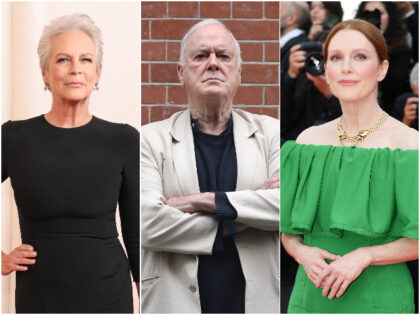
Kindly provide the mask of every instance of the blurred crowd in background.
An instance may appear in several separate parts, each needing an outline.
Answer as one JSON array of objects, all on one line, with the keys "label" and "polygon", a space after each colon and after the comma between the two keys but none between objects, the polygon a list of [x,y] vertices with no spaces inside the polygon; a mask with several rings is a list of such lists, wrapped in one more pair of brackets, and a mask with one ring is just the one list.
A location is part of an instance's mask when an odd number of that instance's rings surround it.
[{"label": "blurred crowd in background", "polygon": [[[331,92],[325,78],[323,62],[322,44],[327,37],[330,30],[343,19],[343,9],[340,1],[311,2],[280,2],[281,28],[280,46],[281,50],[281,138],[282,144],[288,140],[295,140],[300,133],[308,127],[325,123],[341,116],[341,108],[338,100]],[[384,36],[388,45],[388,53],[389,69],[386,77],[379,85],[379,104],[388,114],[403,122],[413,128],[418,129],[418,2],[373,2],[365,1],[360,3],[354,18],[364,19],[372,23],[380,29]]]},{"label": "blurred crowd in background", "polygon": [[[343,19],[343,9],[340,1],[331,1],[325,2],[313,1],[311,2],[280,2],[281,38],[280,37],[281,57],[281,143],[290,140],[295,140],[301,132],[309,127],[325,123],[341,116],[341,108],[338,100],[331,92],[325,78],[323,60],[322,44],[327,37],[330,30]],[[388,54],[389,68],[387,76],[379,85],[379,97],[378,102],[384,111],[409,126],[418,130],[418,2],[372,2],[366,1],[359,4],[354,18],[364,19],[372,23],[382,31],[388,46]],[[297,265],[282,247],[281,264],[281,277],[282,281],[281,312],[286,312],[290,294],[293,286]],[[412,274],[415,289],[416,305],[416,314],[418,310],[418,260],[407,263]]]}]

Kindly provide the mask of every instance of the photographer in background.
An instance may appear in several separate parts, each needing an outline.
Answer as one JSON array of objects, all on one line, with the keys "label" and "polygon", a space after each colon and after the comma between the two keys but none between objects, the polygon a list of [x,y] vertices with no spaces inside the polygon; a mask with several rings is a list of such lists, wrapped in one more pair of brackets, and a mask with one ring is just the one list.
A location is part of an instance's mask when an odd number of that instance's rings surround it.
[{"label": "photographer in background", "polygon": [[412,91],[404,94],[396,98],[394,105],[394,109],[397,119],[398,119],[408,126],[414,128],[418,130],[418,76],[418,67],[419,69],[418,62],[411,71],[410,76],[410,83]]},{"label": "photographer in background", "polygon": [[315,41],[293,46],[290,51],[289,61],[290,65],[288,70],[283,77],[281,88],[281,140],[282,144],[288,140],[295,140],[302,131],[313,125],[319,125],[337,118],[341,115],[341,109],[337,98],[332,95],[324,74],[322,47],[322,43],[328,35],[329,28],[315,35]]},{"label": "photographer in background", "polygon": [[314,36],[321,31],[325,29],[325,23],[331,30],[331,24],[337,25],[342,19],[343,15],[343,10],[340,1],[327,1],[323,2],[319,1],[312,1],[308,2],[310,6],[310,16],[312,24],[308,35],[311,40],[314,40]]},{"label": "photographer in background", "polygon": [[307,34],[311,25],[309,13],[309,5],[305,2],[290,2],[282,1],[280,4],[280,23],[281,27],[280,31],[281,35],[280,39],[281,55],[281,78],[287,72],[289,65],[289,55],[291,47],[298,44],[309,41]]}]

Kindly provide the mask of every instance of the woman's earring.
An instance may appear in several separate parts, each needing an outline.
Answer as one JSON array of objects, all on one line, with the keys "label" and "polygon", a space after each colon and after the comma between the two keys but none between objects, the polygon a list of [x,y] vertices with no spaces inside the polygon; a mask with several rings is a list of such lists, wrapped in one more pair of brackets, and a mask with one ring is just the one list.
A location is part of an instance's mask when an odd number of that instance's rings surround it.
[{"label": "woman's earring", "polygon": [[46,82],[44,86],[44,91],[48,91],[46,90],[50,91],[51,91],[51,90],[48,84]]},{"label": "woman's earring", "polygon": [[99,89],[99,87],[98,82],[97,82],[94,87],[94,90],[98,91]]}]

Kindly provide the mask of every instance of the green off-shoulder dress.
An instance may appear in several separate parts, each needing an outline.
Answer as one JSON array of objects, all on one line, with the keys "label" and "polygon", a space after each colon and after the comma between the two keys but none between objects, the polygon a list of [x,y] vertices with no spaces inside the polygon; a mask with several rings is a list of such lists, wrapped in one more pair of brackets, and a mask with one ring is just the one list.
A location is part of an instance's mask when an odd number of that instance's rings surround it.
[{"label": "green off-shoulder dress", "polygon": [[[324,249],[334,254],[343,255],[360,247],[387,243],[402,237],[418,239],[418,150],[392,150],[387,148],[371,149],[351,147],[338,147],[326,145],[303,145],[290,141],[284,144],[281,150],[281,232],[303,235],[305,244]],[[405,263],[398,264],[367,267],[357,279],[353,281],[342,297],[331,299],[322,296],[322,289],[316,287],[308,278],[302,266],[299,266],[288,308],[288,313],[414,313],[413,283],[408,269]]]}]

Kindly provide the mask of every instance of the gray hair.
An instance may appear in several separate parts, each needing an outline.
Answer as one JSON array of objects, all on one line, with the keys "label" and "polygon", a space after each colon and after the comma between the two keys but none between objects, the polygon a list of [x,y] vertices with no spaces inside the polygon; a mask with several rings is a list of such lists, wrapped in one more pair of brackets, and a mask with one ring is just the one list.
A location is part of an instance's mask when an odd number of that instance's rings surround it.
[{"label": "gray hair", "polygon": [[411,87],[419,87],[418,82],[418,73],[419,65],[417,62],[416,64],[413,68],[410,73],[410,83]]},{"label": "gray hair", "polygon": [[310,25],[312,24],[310,18],[309,7],[307,3],[302,1],[298,1],[300,2],[292,2],[293,7],[294,7],[297,12],[297,16],[296,25],[298,28],[304,30],[307,34],[309,31]]},{"label": "gray hair", "polygon": [[234,43],[237,56],[237,64],[238,68],[241,66],[242,62],[240,46],[237,40],[226,26],[218,20],[216,19],[205,19],[197,23],[190,28],[184,36],[181,43],[180,54],[180,58],[179,63],[184,66],[184,60],[185,48],[187,43],[193,32],[194,32],[198,29],[207,25],[212,24],[218,25],[225,29],[231,37]]},{"label": "gray hair", "polygon": [[101,30],[87,14],[76,13],[71,15],[65,15],[52,20],[50,24],[44,27],[38,46],[37,52],[38,52],[40,67],[43,72],[47,71],[49,60],[50,48],[51,40],[56,36],[62,33],[70,31],[79,31],[84,33],[92,39],[95,45],[96,51],[96,67],[99,72],[99,66],[102,65],[103,47],[103,42]]}]

